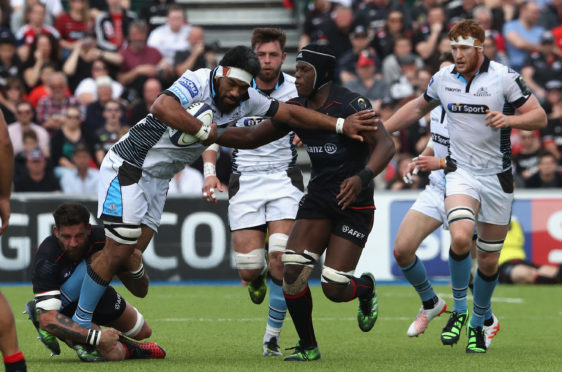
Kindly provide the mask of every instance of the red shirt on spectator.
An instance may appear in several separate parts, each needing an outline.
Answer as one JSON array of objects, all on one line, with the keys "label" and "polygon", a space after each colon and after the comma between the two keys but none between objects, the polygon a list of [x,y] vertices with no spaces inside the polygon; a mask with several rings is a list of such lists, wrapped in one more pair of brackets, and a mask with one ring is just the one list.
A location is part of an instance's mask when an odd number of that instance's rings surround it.
[{"label": "red shirt on spectator", "polygon": [[72,18],[68,13],[63,13],[55,20],[55,27],[60,34],[61,39],[72,42],[81,39],[85,36],[85,32],[89,30],[88,26],[85,22],[81,21],[77,21]]},{"label": "red shirt on spectator", "polygon": [[157,65],[161,61],[162,57],[161,53],[156,49],[149,46],[145,46],[143,50],[139,52],[134,52],[129,48],[124,48],[119,51],[123,58],[123,61],[121,65],[121,71],[125,72],[129,71],[135,67],[140,65],[147,64]]}]

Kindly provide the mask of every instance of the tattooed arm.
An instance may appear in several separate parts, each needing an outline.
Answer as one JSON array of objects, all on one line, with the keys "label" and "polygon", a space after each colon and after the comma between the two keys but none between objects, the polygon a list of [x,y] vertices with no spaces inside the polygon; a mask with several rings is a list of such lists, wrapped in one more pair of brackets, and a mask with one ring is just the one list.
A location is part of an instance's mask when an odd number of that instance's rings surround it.
[{"label": "tattooed arm", "polygon": [[[39,308],[37,310],[39,317],[40,328],[50,333],[63,340],[68,340],[80,344],[87,344],[87,341],[89,329],[82,326],[75,322],[70,318],[62,314],[55,310],[51,310],[47,311]],[[119,332],[111,328],[106,328],[101,331],[99,346],[100,350],[109,350],[117,343]]]}]

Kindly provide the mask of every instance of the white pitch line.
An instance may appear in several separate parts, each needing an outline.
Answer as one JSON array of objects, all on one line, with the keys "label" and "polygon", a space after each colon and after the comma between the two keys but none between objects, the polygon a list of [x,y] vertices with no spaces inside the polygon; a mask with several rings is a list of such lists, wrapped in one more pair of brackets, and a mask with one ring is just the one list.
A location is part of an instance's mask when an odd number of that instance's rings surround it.
[{"label": "white pitch line", "polygon": [[[497,302],[506,303],[522,303],[525,301],[521,298],[520,298],[498,297],[493,296],[492,299],[492,304]],[[442,293],[438,293],[439,297],[445,298],[452,299],[453,295],[449,293],[446,294]],[[473,296],[467,295],[467,299],[472,300],[473,300]]]}]

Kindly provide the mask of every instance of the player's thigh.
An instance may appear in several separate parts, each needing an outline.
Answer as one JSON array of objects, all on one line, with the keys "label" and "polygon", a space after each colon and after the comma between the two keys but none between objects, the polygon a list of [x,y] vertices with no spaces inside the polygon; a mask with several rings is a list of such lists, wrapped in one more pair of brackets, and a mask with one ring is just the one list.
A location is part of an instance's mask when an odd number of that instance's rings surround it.
[{"label": "player's thigh", "polygon": [[228,191],[229,195],[228,220],[231,230],[238,230],[250,228],[266,224],[265,211],[265,204],[270,200],[267,191],[264,187],[263,175],[260,177],[254,174],[239,174],[233,173],[230,178]]},{"label": "player's thigh", "polygon": [[256,249],[265,249],[265,239],[266,235],[264,231],[256,229],[239,229],[231,232],[232,240],[233,244],[233,248],[236,253],[240,253],[245,254],[250,252]]},{"label": "player's thigh", "polygon": [[124,312],[127,306],[125,299],[120,296],[112,286],[108,286],[106,289],[94,311],[93,318],[93,322],[100,325],[110,325],[118,319]]},{"label": "player's thigh", "polygon": [[294,224],[288,240],[286,249],[299,253],[306,251],[321,255],[327,247],[330,239],[332,225],[332,221],[328,219],[297,219]]},{"label": "player's thigh", "polygon": [[481,193],[481,206],[478,215],[478,221],[498,225],[508,225],[512,214],[512,206],[514,198],[513,177],[510,170],[503,173],[495,175],[483,176],[478,177],[479,181],[482,186]]},{"label": "player's thigh", "polygon": [[411,208],[407,213],[400,226],[397,234],[394,247],[395,255],[413,255],[425,238],[439,227],[443,223],[425,214]]},{"label": "player's thigh", "polygon": [[142,224],[147,226],[154,231],[158,231],[159,226],[161,222],[162,215],[167,197],[167,193],[169,188],[169,180],[165,179],[156,178],[143,174],[139,183],[139,184],[143,191],[146,198],[147,206],[147,210],[141,221]]},{"label": "player's thigh", "polygon": [[362,252],[362,247],[354,242],[336,235],[332,234],[326,252],[324,266],[338,271],[347,272],[354,271],[356,267]]}]

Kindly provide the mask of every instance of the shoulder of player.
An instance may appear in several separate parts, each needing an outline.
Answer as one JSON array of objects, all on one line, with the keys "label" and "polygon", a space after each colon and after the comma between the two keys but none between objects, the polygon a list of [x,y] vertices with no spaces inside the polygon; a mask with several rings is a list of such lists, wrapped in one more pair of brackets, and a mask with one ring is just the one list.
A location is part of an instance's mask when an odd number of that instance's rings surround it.
[{"label": "shoulder of player", "polygon": [[[356,112],[371,108],[371,104],[368,98],[366,98],[361,95],[346,88],[334,84],[331,96],[335,101],[339,101],[345,108],[352,107],[355,113]],[[353,112],[348,113],[352,114]]]},{"label": "shoulder of player", "polygon": [[35,254],[35,261],[55,261],[61,253],[61,250],[57,239],[53,233],[51,235],[44,239],[39,246]]}]

